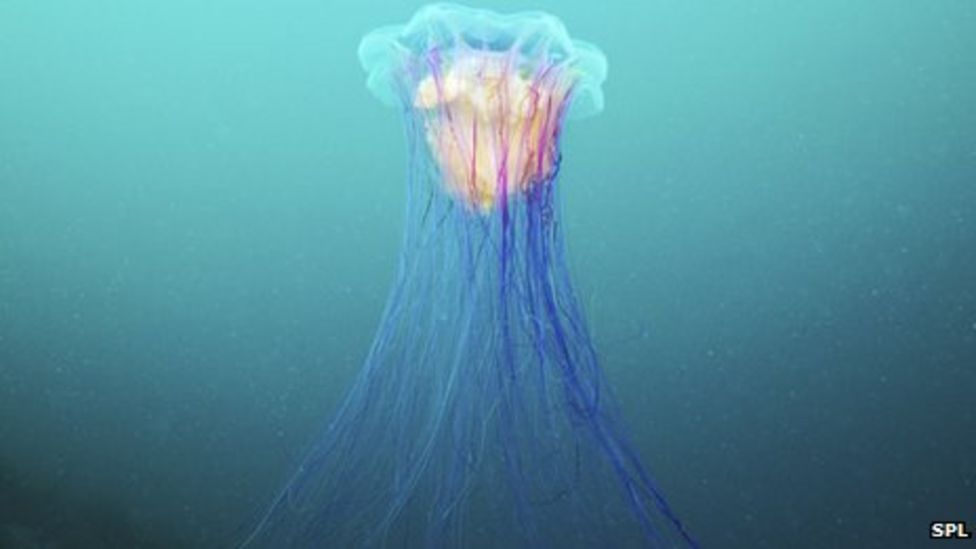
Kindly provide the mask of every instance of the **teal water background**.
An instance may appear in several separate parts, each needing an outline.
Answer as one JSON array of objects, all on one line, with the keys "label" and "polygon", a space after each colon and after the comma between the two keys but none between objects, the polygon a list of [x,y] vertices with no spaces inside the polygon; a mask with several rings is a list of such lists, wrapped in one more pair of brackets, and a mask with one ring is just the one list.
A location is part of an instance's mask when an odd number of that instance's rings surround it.
[{"label": "teal water background", "polygon": [[[601,46],[609,60],[605,113],[567,125],[561,181],[571,264],[607,371],[645,458],[688,528],[708,547],[916,547],[925,544],[930,520],[976,520],[976,160],[976,4],[968,1],[761,2],[485,2],[478,5],[504,11],[543,9],[561,17],[573,35]],[[358,369],[373,335],[394,269],[400,233],[406,155],[399,116],[369,96],[355,53],[360,36],[378,25],[403,22],[421,5],[415,2],[100,1],[83,3],[0,0],[0,545],[31,547],[223,547],[287,474]]]}]

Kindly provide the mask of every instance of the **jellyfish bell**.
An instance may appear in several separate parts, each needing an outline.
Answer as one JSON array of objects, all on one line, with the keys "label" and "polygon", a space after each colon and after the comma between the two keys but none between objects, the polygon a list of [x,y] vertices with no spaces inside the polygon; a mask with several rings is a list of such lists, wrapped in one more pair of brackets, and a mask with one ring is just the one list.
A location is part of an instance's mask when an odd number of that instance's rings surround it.
[{"label": "jellyfish bell", "polygon": [[360,45],[359,57],[368,74],[368,87],[382,102],[411,110],[422,122],[426,143],[441,175],[442,188],[472,210],[488,214],[503,200],[552,181],[559,164],[559,138],[564,118],[593,115],[603,109],[602,83],[606,76],[606,59],[595,46],[570,38],[562,22],[547,13],[531,12],[507,15],[446,4],[438,4],[422,8],[406,25],[381,28],[365,36]]}]

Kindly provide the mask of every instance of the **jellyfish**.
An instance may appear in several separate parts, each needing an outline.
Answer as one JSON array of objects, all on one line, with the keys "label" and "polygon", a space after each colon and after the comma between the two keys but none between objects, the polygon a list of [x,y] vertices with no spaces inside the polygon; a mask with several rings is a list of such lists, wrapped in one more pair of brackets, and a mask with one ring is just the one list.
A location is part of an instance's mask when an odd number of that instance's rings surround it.
[{"label": "jellyfish", "polygon": [[260,518],[243,545],[281,547],[687,547],[695,544],[649,475],[621,423],[618,407],[609,391],[567,265],[559,208],[560,139],[565,121],[601,112],[607,60],[596,46],[571,38],[558,18],[538,11],[509,15],[439,3],[421,8],[406,24],[379,28],[364,36],[358,51],[371,93],[403,114],[409,155],[404,234],[394,283],[363,367],[329,423],[318,434],[299,466]]}]

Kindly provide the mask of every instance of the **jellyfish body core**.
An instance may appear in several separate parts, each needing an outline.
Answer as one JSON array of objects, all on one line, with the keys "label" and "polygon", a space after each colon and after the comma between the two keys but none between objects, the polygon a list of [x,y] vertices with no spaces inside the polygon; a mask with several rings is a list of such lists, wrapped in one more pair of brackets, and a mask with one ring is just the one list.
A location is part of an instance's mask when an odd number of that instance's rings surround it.
[{"label": "jellyfish body core", "polygon": [[556,140],[563,109],[569,92],[569,84],[561,70],[551,68],[536,72],[512,55],[487,51],[473,51],[455,59],[443,74],[434,71],[420,82],[415,93],[414,107],[428,112],[425,118],[425,132],[428,144],[440,169],[442,180],[448,191],[468,205],[489,212],[499,198],[509,192],[525,192],[530,185],[544,183],[552,177],[557,158]]},{"label": "jellyfish body core", "polygon": [[407,24],[380,28],[365,36],[358,50],[372,93],[404,114],[409,155],[404,239],[394,284],[363,368],[336,413],[243,545],[278,547],[552,547],[695,546],[651,480],[620,423],[568,273],[556,198],[563,122],[601,111],[606,60],[596,47],[570,38],[557,18],[538,12],[509,15],[442,4],[422,8]]}]

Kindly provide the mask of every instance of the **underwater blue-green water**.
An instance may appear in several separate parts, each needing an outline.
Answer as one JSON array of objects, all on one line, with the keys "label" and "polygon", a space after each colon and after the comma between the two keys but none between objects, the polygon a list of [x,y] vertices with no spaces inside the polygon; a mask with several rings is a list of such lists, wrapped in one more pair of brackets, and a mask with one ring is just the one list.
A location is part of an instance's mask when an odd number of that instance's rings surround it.
[{"label": "underwater blue-green water", "polygon": [[[573,34],[599,45],[609,60],[605,112],[567,125],[560,180],[570,265],[607,373],[640,452],[686,527],[704,547],[924,547],[932,520],[966,520],[976,530],[976,6],[966,1],[781,2],[758,0],[727,5],[680,2],[483,2],[478,5],[502,11],[541,9],[559,15]],[[238,542],[254,512],[271,497],[359,370],[373,337],[393,275],[402,227],[406,154],[401,119],[370,96],[355,53],[360,37],[375,26],[405,21],[421,3],[389,1],[103,1],[83,3],[0,0],[0,547],[225,547]]]}]

